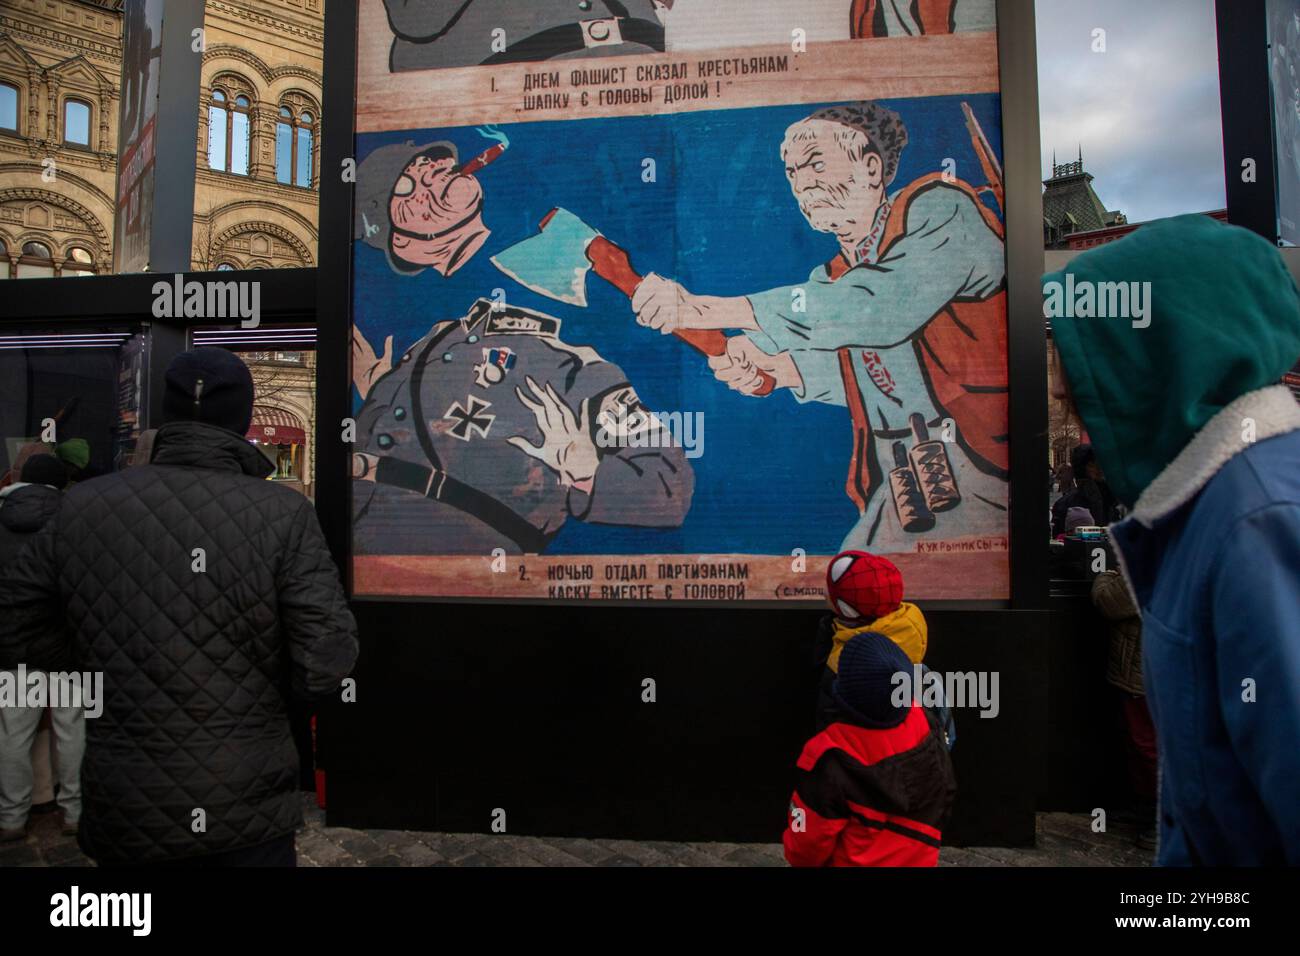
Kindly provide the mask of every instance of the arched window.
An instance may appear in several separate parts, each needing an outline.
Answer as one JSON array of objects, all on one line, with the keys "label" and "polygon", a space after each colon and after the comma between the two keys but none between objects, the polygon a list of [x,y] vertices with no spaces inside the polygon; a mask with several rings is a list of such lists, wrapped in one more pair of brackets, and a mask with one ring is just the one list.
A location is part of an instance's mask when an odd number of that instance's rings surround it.
[{"label": "arched window", "polygon": [[250,137],[250,118],[251,102],[248,96],[240,95],[235,98],[231,113],[231,156],[228,168],[231,172],[241,175],[249,175]]},{"label": "arched window", "polygon": [[249,174],[251,98],[244,94],[235,94],[233,98],[220,88],[214,88],[209,107],[209,134],[208,155],[210,168],[245,176]]},{"label": "arched window", "polygon": [[222,171],[226,169],[226,158],[228,150],[226,95],[221,89],[213,89],[209,110],[208,156],[210,169]]},{"label": "arched window", "polygon": [[19,99],[17,87],[8,83],[0,82],[0,130],[18,132],[18,109]]},{"label": "arched window", "polygon": [[232,264],[228,262],[222,262],[216,267],[216,271],[235,271],[236,267]]},{"label": "arched window", "polygon": [[82,101],[74,99],[67,99],[64,104],[63,121],[64,144],[84,146],[90,146],[91,110],[90,105]]},{"label": "arched window", "polygon": [[68,251],[62,270],[62,275],[72,277],[95,275],[92,253],[83,247],[73,246]]},{"label": "arched window", "polygon": [[39,241],[30,241],[23,244],[21,256],[18,261],[17,278],[49,277],[55,274],[54,263],[49,246]]},{"label": "arched window", "polygon": [[10,278],[10,266],[7,246],[4,241],[0,238],[0,280],[6,279]]},{"label": "arched window", "polygon": [[314,157],[314,132],[315,116],[310,110],[302,110],[297,113],[288,105],[280,107],[276,138],[276,177],[279,182],[307,188],[311,188]]},{"label": "arched window", "polygon": [[288,185],[291,181],[293,142],[292,112],[287,106],[282,106],[279,111],[279,116],[276,129],[276,177],[278,182]]}]

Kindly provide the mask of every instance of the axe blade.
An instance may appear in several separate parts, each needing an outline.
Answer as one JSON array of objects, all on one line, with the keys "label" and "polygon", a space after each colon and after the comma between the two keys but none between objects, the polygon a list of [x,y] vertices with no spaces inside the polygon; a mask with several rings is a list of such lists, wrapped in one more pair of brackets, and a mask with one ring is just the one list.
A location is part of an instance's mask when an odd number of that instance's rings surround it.
[{"label": "axe blade", "polygon": [[592,264],[587,256],[588,245],[600,234],[567,210],[557,208],[543,220],[539,234],[523,240],[491,257],[491,262],[501,271],[529,290],[556,300],[581,307],[587,307],[586,278]]}]

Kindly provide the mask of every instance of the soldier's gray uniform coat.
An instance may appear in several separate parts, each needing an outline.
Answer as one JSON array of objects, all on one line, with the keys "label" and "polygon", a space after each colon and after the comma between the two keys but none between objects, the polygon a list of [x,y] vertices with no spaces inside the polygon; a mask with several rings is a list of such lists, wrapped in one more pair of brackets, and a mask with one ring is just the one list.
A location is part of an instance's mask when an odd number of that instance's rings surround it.
[{"label": "soldier's gray uniform coat", "polygon": [[[360,554],[490,554],[497,546],[512,554],[540,552],[569,517],[593,523],[659,528],[679,527],[689,509],[694,487],[694,475],[681,447],[602,447],[591,494],[561,484],[555,471],[506,441],[518,435],[537,447],[544,441],[533,412],[517,399],[516,386],[528,395],[525,377],[552,387],[578,417],[587,403],[584,423],[595,437],[601,411],[617,414],[619,403],[641,407],[622,370],[587,348],[571,346],[559,340],[559,320],[527,309],[499,307],[482,298],[463,320],[438,323],[372,386],[358,417],[358,450],[372,459],[394,459],[414,481],[404,487],[353,472],[354,551]],[[494,383],[486,382],[481,371],[489,349],[507,348],[515,355],[514,366]]]},{"label": "soldier's gray uniform coat", "polygon": [[[652,0],[385,0],[389,23],[395,37],[390,56],[391,72],[476,65],[488,62],[515,62],[654,52],[664,50],[664,35]],[[603,38],[609,33],[606,25],[587,30],[585,42],[582,24],[618,17],[623,43],[592,43],[593,38]],[[493,50],[494,30],[504,30],[505,52]]]}]

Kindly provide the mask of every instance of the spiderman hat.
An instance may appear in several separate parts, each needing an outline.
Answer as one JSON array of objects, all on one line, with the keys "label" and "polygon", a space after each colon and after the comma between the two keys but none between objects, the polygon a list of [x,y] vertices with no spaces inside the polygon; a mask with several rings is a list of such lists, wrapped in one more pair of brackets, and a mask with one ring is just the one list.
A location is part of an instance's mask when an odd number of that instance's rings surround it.
[{"label": "spiderman hat", "polygon": [[831,560],[827,569],[827,597],[836,615],[841,621],[850,626],[862,625],[896,612],[901,605],[903,594],[902,576],[897,567],[886,558],[861,551],[844,551]]}]

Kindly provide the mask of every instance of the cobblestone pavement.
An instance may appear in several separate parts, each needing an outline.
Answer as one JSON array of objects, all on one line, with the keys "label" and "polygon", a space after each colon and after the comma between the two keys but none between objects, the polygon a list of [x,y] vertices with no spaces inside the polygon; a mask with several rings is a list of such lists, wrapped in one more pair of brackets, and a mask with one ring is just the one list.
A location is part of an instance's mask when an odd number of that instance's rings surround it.
[{"label": "cobblestone pavement", "polygon": [[[455,834],[384,830],[360,830],[324,826],[324,815],[310,794],[303,795],[306,826],[296,839],[300,866],[785,866],[779,844],[687,843],[568,838],[539,838],[489,834]],[[1109,833],[1093,834],[1087,815],[1052,813],[1038,815],[1036,848],[942,848],[941,866],[1149,866],[1152,854],[1136,848],[1134,827],[1114,825]],[[33,813],[25,842],[0,846],[0,866],[83,866],[91,864],[71,838],[60,835],[58,813]]]}]

